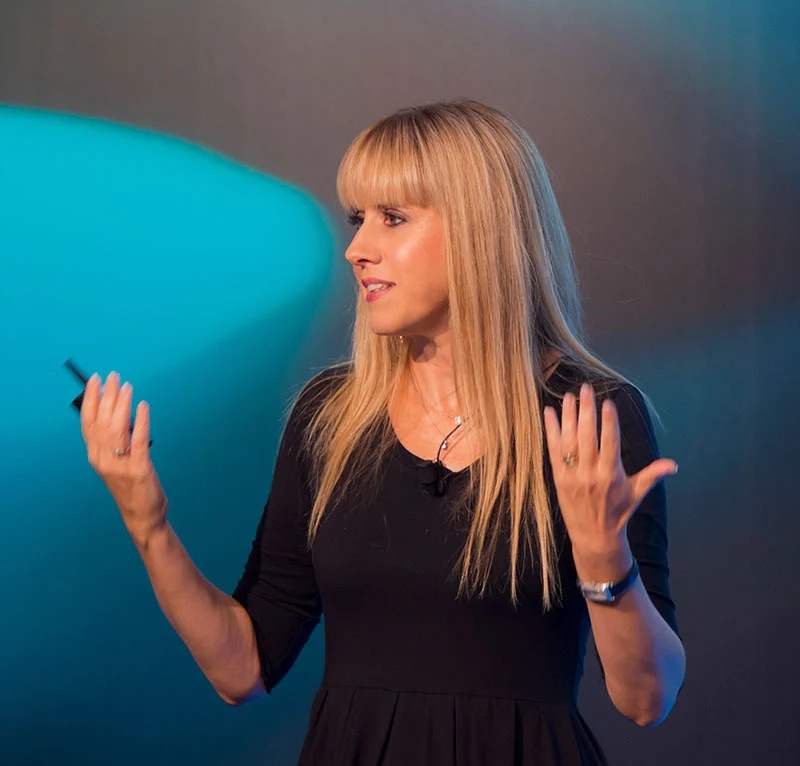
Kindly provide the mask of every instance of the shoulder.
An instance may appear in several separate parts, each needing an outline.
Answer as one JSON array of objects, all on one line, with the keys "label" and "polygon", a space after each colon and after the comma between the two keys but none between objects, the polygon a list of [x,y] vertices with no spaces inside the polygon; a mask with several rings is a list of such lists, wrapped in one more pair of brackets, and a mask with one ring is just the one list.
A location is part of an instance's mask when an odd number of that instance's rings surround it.
[{"label": "shoulder", "polygon": [[611,399],[616,407],[621,431],[638,433],[654,443],[653,428],[653,416],[655,412],[649,399],[637,386],[621,376],[613,377],[607,374],[571,360],[562,360],[548,380],[547,393],[560,401],[567,392],[578,396],[581,385],[587,382],[592,385],[598,409],[604,399]]},{"label": "shoulder", "polygon": [[621,377],[613,377],[584,363],[570,359],[561,359],[547,381],[547,392],[553,394],[559,399],[568,393],[578,394],[582,383],[588,383],[592,385],[596,398],[607,398],[615,396],[618,391],[626,386],[636,390],[631,384]]},{"label": "shoulder", "polygon": [[571,360],[561,360],[548,380],[548,388],[554,393],[560,397],[570,392],[577,395],[582,384],[587,383],[592,385],[596,397],[601,399],[610,398],[617,402],[622,401],[646,409],[648,405],[647,400],[639,388],[620,375],[613,376],[582,363]]},{"label": "shoulder", "polygon": [[323,399],[341,387],[352,375],[353,367],[351,362],[344,362],[323,369],[315,374],[305,383],[296,399],[297,402],[312,400]]},{"label": "shoulder", "polygon": [[302,420],[308,422],[331,395],[335,393],[352,375],[352,362],[345,362],[325,368],[313,375],[293,398],[290,404],[291,413],[288,420]]},{"label": "shoulder", "polygon": [[311,425],[320,409],[328,398],[349,376],[351,369],[348,364],[333,366],[318,372],[290,397],[283,415],[284,422],[281,449],[305,460],[306,450],[305,442]]}]

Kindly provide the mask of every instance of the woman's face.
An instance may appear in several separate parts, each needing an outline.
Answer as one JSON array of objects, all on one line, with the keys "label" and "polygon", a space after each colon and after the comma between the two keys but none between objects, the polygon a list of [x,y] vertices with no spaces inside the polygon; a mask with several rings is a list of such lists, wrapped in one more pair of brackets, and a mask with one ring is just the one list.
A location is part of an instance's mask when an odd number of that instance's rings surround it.
[{"label": "woman's face", "polygon": [[448,284],[443,229],[440,215],[436,209],[408,205],[396,207],[376,206],[354,212],[349,218],[357,230],[344,256],[352,266],[359,286],[359,299],[366,302],[372,331],[381,335],[421,336],[432,339],[448,329]]}]

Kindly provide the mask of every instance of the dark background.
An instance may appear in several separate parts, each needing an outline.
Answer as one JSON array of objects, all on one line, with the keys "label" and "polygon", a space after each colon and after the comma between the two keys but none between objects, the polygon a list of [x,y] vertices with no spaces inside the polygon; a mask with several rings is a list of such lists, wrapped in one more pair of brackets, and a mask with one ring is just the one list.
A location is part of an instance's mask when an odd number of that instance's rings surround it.
[{"label": "dark background", "polygon": [[[368,1],[142,0],[132,3],[97,0],[0,0],[0,103],[93,117],[187,139],[306,190],[331,212],[341,254],[347,237],[335,199],[335,169],[347,145],[365,125],[401,106],[445,98],[471,97],[505,109],[531,133],[552,171],[554,187],[575,246],[593,348],[651,395],[664,420],[661,451],[681,464],[678,476],[668,480],[672,581],[688,663],[686,684],[669,719],[654,730],[639,730],[612,709],[591,660],[582,691],[582,709],[614,764],[792,764],[798,762],[797,575],[798,352],[800,325],[798,237],[800,16],[797,3],[750,0],[446,0]],[[1,669],[13,683],[0,683],[0,751],[13,763],[293,763],[321,668],[321,629],[289,676],[271,697],[233,711],[217,699],[159,613],[134,554],[122,540],[119,557],[77,562],[69,547],[50,560],[56,580],[82,565],[90,579],[117,580],[125,597],[97,609],[78,587],[58,594],[88,615],[90,630],[118,641],[109,661],[97,663],[96,642],[76,640],[68,683],[26,672],[42,664],[47,648],[25,651],[14,612],[0,631]],[[220,509],[210,499],[227,496],[224,472],[205,478],[209,507],[191,514],[175,500],[203,464],[173,474],[173,523],[203,572],[224,590],[235,584],[261,508],[251,493],[248,507]],[[287,362],[293,386],[346,352],[350,299],[340,258],[327,300],[314,313],[313,330],[294,345]],[[4,588],[23,595],[55,647],[64,625],[49,618],[45,583],[10,577]],[[287,387],[251,414],[262,418],[265,455],[274,454]],[[75,495],[108,505],[85,464],[56,513],[66,525]],[[7,483],[0,511],[7,519],[30,512]],[[276,378],[262,368],[240,391],[257,399],[260,385]],[[263,497],[271,463],[266,459],[256,467]],[[252,328],[269,345],[281,328]]]}]

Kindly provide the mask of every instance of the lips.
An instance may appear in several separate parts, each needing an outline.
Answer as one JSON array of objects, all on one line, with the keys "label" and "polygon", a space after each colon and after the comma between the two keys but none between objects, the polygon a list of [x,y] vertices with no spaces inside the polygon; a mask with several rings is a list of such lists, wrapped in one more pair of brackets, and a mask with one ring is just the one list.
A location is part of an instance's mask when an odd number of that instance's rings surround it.
[{"label": "lips", "polygon": [[387,280],[383,280],[373,277],[362,279],[361,283],[366,292],[365,297],[367,302],[372,302],[387,293],[396,284]]},{"label": "lips", "polygon": [[375,278],[365,278],[361,282],[365,289],[370,287],[372,285],[379,285],[394,286],[395,283],[393,283],[387,280],[382,280]]},{"label": "lips", "polygon": [[[387,293],[394,287],[393,283],[372,279],[374,280],[365,280],[361,283],[365,285],[366,292],[365,297],[367,302],[372,302],[383,296]],[[375,286],[372,290],[368,287],[373,285]]]}]

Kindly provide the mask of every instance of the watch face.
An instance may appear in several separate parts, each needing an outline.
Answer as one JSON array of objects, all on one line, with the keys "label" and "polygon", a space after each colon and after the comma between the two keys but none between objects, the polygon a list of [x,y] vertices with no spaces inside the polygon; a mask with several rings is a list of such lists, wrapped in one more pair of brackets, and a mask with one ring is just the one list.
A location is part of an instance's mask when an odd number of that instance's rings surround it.
[{"label": "watch face", "polygon": [[598,587],[598,589],[582,587],[581,589],[585,598],[591,601],[599,603],[606,603],[613,600],[613,599],[609,585],[604,587]]}]

